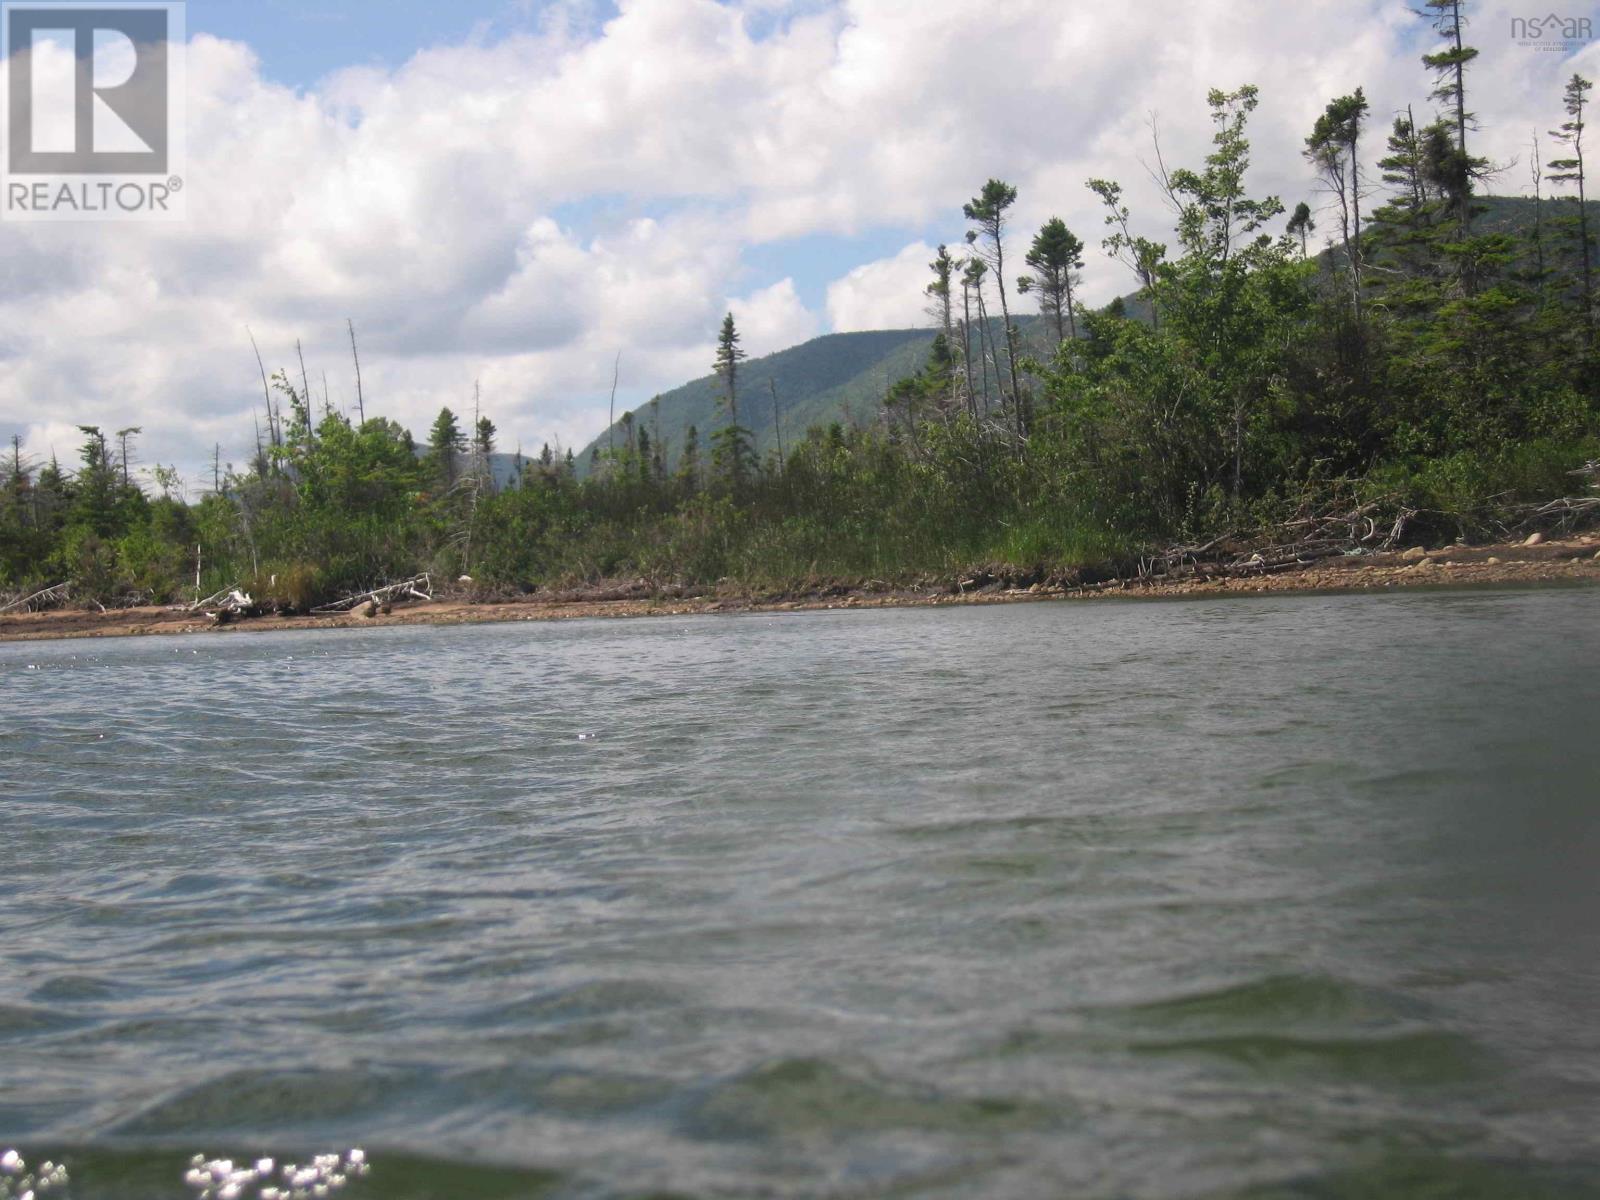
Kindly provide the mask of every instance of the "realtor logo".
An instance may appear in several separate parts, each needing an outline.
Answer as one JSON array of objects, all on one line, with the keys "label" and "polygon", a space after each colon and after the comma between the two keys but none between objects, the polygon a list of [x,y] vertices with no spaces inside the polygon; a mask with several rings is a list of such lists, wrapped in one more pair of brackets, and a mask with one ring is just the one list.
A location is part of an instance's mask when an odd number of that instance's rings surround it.
[{"label": "realtor logo", "polygon": [[97,4],[11,1],[3,5],[6,153],[2,216],[17,220],[173,219],[181,214],[184,25],[182,2]]}]

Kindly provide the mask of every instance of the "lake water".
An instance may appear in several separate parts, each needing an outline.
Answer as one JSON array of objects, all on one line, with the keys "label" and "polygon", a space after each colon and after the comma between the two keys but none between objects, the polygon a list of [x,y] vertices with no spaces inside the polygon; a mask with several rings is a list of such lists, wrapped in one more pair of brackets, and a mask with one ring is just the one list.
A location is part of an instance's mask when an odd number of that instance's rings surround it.
[{"label": "lake water", "polygon": [[68,1161],[72,1197],[180,1197],[188,1155],[366,1149],[374,1170],[348,1197],[1317,1197],[1600,1196],[1600,590],[1555,590],[1015,606],[0,645],[0,1146]]}]

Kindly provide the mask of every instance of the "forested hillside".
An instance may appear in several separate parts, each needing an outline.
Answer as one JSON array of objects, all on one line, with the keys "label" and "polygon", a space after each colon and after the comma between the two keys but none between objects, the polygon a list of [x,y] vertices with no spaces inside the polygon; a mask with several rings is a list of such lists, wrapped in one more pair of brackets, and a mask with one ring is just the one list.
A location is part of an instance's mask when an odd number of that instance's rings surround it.
[{"label": "forested hillside", "polygon": [[[759,453],[777,449],[780,430],[793,442],[810,426],[839,420],[850,424],[873,420],[887,386],[919,370],[932,338],[932,330],[907,329],[826,335],[747,363],[742,387],[751,400],[745,418]],[[585,471],[592,453],[626,445],[632,423],[647,430],[651,438],[680,452],[690,428],[707,438],[720,421],[722,385],[715,373],[665,392],[583,448],[578,457],[580,471]]]}]

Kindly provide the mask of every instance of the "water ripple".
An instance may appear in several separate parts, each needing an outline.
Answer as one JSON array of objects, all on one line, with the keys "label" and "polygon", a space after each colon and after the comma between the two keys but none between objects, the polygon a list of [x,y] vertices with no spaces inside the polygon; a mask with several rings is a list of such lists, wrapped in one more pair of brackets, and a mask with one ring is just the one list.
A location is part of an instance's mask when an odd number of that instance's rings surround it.
[{"label": "water ripple", "polygon": [[1566,591],[858,613],[277,634],[0,648],[0,1140],[71,1167],[70,1199],[177,1197],[193,1150],[300,1165],[331,1144],[369,1144],[379,1169],[347,1198],[771,1196],[1600,1196],[1600,1033],[1591,1017],[1600,941],[1600,747],[1585,724],[1600,695],[1594,595]]}]

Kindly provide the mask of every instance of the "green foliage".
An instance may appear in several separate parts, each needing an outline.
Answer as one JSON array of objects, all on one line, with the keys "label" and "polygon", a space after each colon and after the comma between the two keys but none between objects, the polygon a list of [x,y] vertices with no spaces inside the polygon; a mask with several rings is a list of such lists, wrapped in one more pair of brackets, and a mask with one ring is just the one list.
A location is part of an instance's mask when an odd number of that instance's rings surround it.
[{"label": "green foliage", "polygon": [[1035,273],[1018,279],[1018,289],[1020,293],[1038,292],[1041,313],[1053,323],[1058,343],[1077,336],[1073,292],[1083,265],[1083,243],[1071,232],[1060,218],[1050,218],[1035,237],[1024,261]]}]

